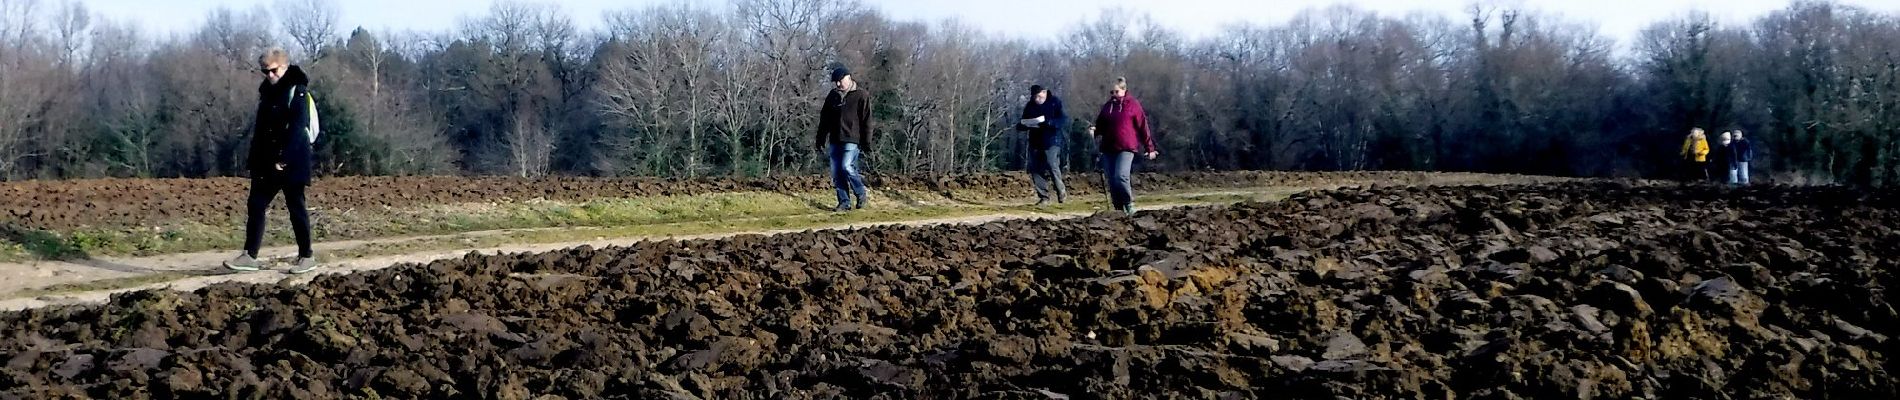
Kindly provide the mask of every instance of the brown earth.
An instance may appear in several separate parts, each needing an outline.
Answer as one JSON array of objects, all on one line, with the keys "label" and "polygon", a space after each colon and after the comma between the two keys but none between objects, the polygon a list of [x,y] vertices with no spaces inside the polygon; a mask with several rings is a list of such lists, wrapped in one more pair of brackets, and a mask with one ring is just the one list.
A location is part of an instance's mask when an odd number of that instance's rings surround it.
[{"label": "brown earth", "polygon": [[979,225],[827,231],[457,259],[317,279],[305,287],[229,284],[190,292],[136,292],[97,306],[54,307],[0,315],[0,398],[330,398],[356,396],[411,398],[1334,398],[1896,398],[1900,393],[1890,372],[1900,323],[1888,293],[1900,255],[1896,193],[1829,188],[1731,189],[1594,183],[1525,186],[1352,189],[1301,194],[1285,201],[1057,221],[1009,221]]},{"label": "brown earth", "polygon": [[[751,191],[780,192],[806,192],[830,189],[830,179],[815,175],[748,179],[712,178],[691,180],[652,178],[585,178],[563,177],[532,179],[497,177],[337,177],[320,179],[308,190],[312,206],[326,209],[381,209],[430,205],[518,201],[534,199],[582,201],[603,198],[627,198]],[[112,228],[141,226],[148,227],[175,221],[190,221],[220,225],[234,223],[242,217],[248,181],[241,178],[211,179],[121,179],[0,182],[0,227],[40,230],[61,230],[84,226]],[[1445,174],[1402,172],[1194,172],[1163,174],[1138,174],[1138,190],[1164,190],[1275,186],[1314,186],[1323,184],[1422,183]],[[869,176],[872,188],[984,194],[999,197],[1028,195],[1029,181],[1019,173],[946,176]],[[1068,183],[1076,194],[1100,193],[1095,174],[1073,174]]]}]

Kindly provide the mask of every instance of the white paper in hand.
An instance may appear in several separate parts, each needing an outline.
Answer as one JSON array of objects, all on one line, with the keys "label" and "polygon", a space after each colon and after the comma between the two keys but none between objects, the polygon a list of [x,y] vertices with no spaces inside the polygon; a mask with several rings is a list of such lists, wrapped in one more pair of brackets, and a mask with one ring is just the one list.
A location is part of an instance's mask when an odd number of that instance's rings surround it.
[{"label": "white paper in hand", "polygon": [[1033,127],[1040,125],[1041,123],[1045,121],[1045,117],[1037,117],[1032,119],[1023,119],[1019,122],[1023,125]]}]

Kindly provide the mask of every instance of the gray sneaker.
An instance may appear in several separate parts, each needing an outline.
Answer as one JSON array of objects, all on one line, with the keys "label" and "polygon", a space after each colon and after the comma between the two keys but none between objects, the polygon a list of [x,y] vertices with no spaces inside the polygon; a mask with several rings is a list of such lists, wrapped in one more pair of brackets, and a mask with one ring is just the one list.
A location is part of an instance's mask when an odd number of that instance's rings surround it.
[{"label": "gray sneaker", "polygon": [[229,270],[233,271],[246,272],[257,271],[261,269],[261,263],[248,253],[242,252],[238,256],[230,260],[224,261],[222,265]]},{"label": "gray sneaker", "polygon": [[312,257],[300,257],[295,260],[290,269],[286,270],[288,274],[302,274],[311,272],[317,269],[318,265],[313,255]]}]

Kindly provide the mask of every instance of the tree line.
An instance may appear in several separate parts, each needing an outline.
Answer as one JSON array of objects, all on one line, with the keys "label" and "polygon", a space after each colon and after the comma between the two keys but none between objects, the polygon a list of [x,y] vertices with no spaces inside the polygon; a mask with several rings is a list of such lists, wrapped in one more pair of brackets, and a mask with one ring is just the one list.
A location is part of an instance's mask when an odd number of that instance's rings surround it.
[{"label": "tree line", "polygon": [[1650,25],[1622,47],[1587,23],[1509,7],[1472,6],[1462,14],[1389,16],[1346,6],[1309,10],[1279,25],[1240,23],[1197,41],[1137,13],[1111,9],[1049,41],[1000,37],[961,23],[898,20],[851,0],[732,0],[721,11],[683,3],[608,13],[600,29],[582,29],[556,3],[502,1],[442,32],[346,30],[330,0],[288,0],[249,10],[216,9],[194,30],[161,37],[96,14],[75,1],[9,0],[0,7],[0,178],[201,177],[241,174],[256,98],[256,53],[280,44],[310,73],[325,133],[318,147],[319,172],[326,175],[483,174],[529,176],[551,175],[754,176],[814,173],[826,165],[810,143],[830,67],[844,64],[873,96],[878,139],[865,160],[870,171],[938,174],[1020,168],[1027,153],[1024,136],[1012,129],[1031,84],[1047,85],[1070,106],[1072,168],[1093,170],[1086,131],[1113,78],[1124,75],[1150,113],[1164,156],[1145,165],[1148,170],[1449,170],[1585,176],[1661,177],[1677,166],[1680,142],[1692,127],[1746,131],[1758,147],[1757,175],[1783,181],[1892,185],[1900,176],[1900,15],[1821,1],[1800,1],[1741,25],[1722,24],[1703,12],[1686,14]]}]

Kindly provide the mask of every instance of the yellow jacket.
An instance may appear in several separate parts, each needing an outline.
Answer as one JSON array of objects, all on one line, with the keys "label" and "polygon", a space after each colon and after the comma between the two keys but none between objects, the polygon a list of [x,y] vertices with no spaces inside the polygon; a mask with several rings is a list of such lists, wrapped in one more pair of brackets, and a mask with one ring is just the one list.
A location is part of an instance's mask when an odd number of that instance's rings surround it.
[{"label": "yellow jacket", "polygon": [[1710,151],[1709,145],[1706,138],[1699,138],[1692,136],[1686,139],[1679,154],[1686,159],[1690,159],[1696,162],[1706,162]]}]

